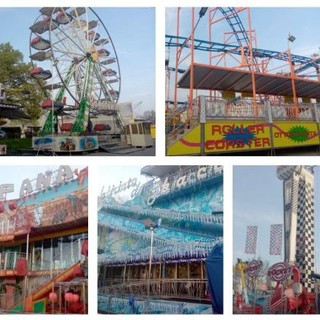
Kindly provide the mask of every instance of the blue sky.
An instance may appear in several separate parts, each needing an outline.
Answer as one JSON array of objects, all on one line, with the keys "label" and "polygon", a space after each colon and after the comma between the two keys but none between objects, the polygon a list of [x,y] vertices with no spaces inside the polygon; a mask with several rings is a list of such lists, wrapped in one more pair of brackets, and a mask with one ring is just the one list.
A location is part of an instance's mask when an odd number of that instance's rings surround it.
[{"label": "blue sky", "polygon": [[[288,42],[287,38],[289,33],[295,36],[296,40],[289,45],[292,53],[300,55],[309,56],[315,53],[320,53],[320,35],[319,30],[320,8],[261,8],[253,8],[250,9],[251,15],[251,28],[256,31],[257,39],[257,48],[279,51],[284,51],[288,49]],[[180,36],[189,36],[191,28],[191,8],[182,8],[180,16]],[[176,35],[176,8],[166,8],[166,34]],[[223,36],[224,32],[230,32],[231,28],[225,21],[214,24],[212,41],[223,43]],[[203,40],[209,40],[208,31],[208,10],[206,15],[201,19],[195,33],[195,38]],[[195,60],[197,62],[208,63],[208,53],[201,53],[197,52]],[[171,48],[170,53],[170,66],[174,67],[175,63],[175,48]],[[247,28],[247,15],[241,12],[239,15],[245,28]],[[187,58],[186,62],[179,67],[186,69],[190,63]],[[200,8],[196,8],[195,13],[195,19],[198,19],[198,15]],[[173,84],[174,74],[172,74],[172,84]],[[215,17],[221,17],[221,13]],[[173,97],[173,90],[170,95]],[[179,96],[182,100],[183,95]],[[187,90],[179,90],[182,92]]]},{"label": "blue sky", "polygon": [[[250,225],[254,225],[258,226],[257,258],[264,260],[270,261],[270,265],[283,260],[283,256],[270,256],[269,254],[270,224],[283,224],[283,188],[282,181],[277,178],[276,171],[276,166],[235,166],[233,172],[233,230],[233,244],[234,248],[233,257],[234,263],[238,257],[249,261],[256,256],[245,254],[246,228]],[[320,272],[320,200],[319,196],[320,190],[320,170],[318,166],[315,169],[315,215],[316,229],[315,231],[316,237],[315,241],[316,271]]]},{"label": "blue sky", "polygon": [[[105,25],[114,43],[117,53],[120,65],[122,81],[121,86],[120,102],[132,102],[133,106],[141,101],[143,101],[136,111],[141,114],[146,110],[155,110],[155,13],[154,8],[93,8]],[[23,53],[25,62],[29,62],[29,44],[30,32],[29,28],[34,22],[39,15],[39,8],[0,8],[0,43],[6,42],[10,42],[13,47],[19,50]]]}]

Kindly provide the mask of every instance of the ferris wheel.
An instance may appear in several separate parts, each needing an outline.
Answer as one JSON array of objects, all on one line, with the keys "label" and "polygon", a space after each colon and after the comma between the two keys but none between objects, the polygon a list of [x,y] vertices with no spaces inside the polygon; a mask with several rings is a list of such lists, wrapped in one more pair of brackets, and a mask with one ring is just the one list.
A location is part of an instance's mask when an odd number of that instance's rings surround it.
[{"label": "ferris wheel", "polygon": [[121,85],[120,68],[115,48],[109,33],[94,9],[81,7],[72,8],[64,7],[57,8],[51,7],[40,8],[40,14],[30,28],[31,32],[30,39],[30,56],[33,68],[30,73],[33,78],[37,79],[46,93],[47,99],[42,104],[42,108],[48,109],[47,119],[42,129],[42,135],[58,132],[58,117],[67,115],[73,119],[69,129],[74,134],[80,134],[85,131],[89,131],[90,115],[103,113],[113,109],[119,98]]}]

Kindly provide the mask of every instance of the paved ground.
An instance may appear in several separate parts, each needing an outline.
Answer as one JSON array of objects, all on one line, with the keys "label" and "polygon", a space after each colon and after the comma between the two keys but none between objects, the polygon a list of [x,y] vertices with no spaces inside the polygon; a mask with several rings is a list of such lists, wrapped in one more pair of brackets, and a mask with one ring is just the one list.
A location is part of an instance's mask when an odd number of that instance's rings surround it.
[{"label": "paved ground", "polygon": [[154,156],[155,154],[155,147],[152,147],[143,149],[139,148],[138,147],[136,152],[134,152],[126,154],[120,154],[104,152],[103,151],[91,152],[83,155],[90,156],[119,156],[123,157],[130,156],[130,157],[135,156]]},{"label": "paved ground", "polygon": [[[54,155],[61,156],[114,156],[131,156],[129,157],[136,156],[155,156],[155,142],[153,147],[143,148],[136,148],[136,151],[134,152],[122,154],[116,153],[111,153],[100,150],[84,153],[69,153],[71,154],[65,153],[56,154]],[[25,149],[27,150],[22,150],[21,149],[19,153],[8,153],[7,156],[52,156],[52,152],[47,152],[45,153],[41,152],[38,154],[34,151],[30,149]]]}]

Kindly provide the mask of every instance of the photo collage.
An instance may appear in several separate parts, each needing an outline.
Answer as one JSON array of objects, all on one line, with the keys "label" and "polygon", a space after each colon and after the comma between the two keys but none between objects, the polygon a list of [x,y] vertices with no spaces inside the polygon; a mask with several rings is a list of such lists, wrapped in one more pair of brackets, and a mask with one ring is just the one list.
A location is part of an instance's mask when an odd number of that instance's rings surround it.
[{"label": "photo collage", "polygon": [[312,319],[320,314],[320,165],[317,160],[320,155],[320,41],[317,22],[320,17],[320,8],[308,0],[301,6],[292,6],[291,2],[257,4],[251,0],[240,3],[241,7],[200,7],[208,1],[131,0],[80,2],[74,7],[58,7],[63,2],[50,0],[45,8],[39,2],[25,4],[6,0],[0,7],[0,313],[18,319],[27,314],[38,320],[44,316],[56,318],[128,319],[137,314],[142,319],[161,317],[165,319],[206,318],[232,319],[244,315],[251,317],[266,315],[269,319],[288,318],[293,314]]}]

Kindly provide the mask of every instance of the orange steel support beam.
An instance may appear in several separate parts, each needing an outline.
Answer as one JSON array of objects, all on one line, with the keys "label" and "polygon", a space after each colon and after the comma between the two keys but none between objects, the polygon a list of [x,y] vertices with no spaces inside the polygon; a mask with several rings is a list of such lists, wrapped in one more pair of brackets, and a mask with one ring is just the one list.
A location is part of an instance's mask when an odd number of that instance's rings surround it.
[{"label": "orange steel support beam", "polygon": [[193,97],[194,77],[194,32],[195,24],[194,17],[195,13],[195,9],[193,6],[192,11],[192,16],[191,21],[192,19],[191,28],[191,52],[191,56],[190,75],[190,80],[189,97],[189,101],[190,101],[188,109],[188,120],[190,120],[193,109]]},{"label": "orange steel support beam", "polygon": [[251,67],[252,81],[253,97],[254,115],[256,117],[258,117],[258,113],[256,101],[256,89],[255,76],[253,59],[252,40],[251,22],[250,9],[251,8],[247,8],[248,16],[248,20],[249,38],[249,48]]},{"label": "orange steel support beam", "polygon": [[[231,13],[227,15],[218,19],[213,21],[212,19],[211,24],[214,24],[223,20],[229,17],[233,16],[233,13]],[[240,7],[235,9],[236,13],[239,13],[247,9],[247,7]]]},{"label": "orange steel support beam", "polygon": [[[175,71],[175,77],[174,96],[174,108],[173,106],[174,112],[175,112],[177,108],[177,90],[178,90],[177,86],[178,80],[178,75],[179,57],[179,48],[177,44],[176,50],[176,54]],[[180,7],[178,7],[177,10],[177,24],[176,29],[177,39],[177,43],[179,42],[178,37],[179,37],[180,21]],[[175,121],[173,121],[173,130],[175,127]]]},{"label": "orange steel support beam", "polygon": [[169,104],[170,96],[170,70],[166,70],[166,93],[167,91],[166,98],[167,102],[166,109],[166,113],[169,112],[169,108],[170,102]]}]

